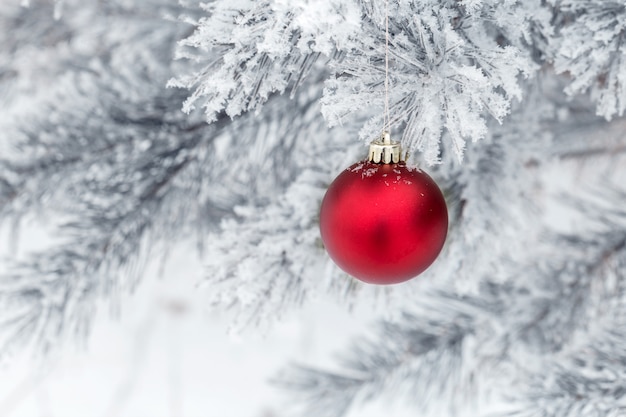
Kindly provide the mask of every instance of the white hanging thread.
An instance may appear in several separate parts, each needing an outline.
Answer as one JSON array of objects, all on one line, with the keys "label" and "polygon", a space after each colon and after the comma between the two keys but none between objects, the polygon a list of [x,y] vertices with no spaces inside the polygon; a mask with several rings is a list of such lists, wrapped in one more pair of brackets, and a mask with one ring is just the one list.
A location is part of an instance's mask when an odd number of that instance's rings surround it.
[{"label": "white hanging thread", "polygon": [[389,135],[391,126],[389,104],[389,0],[385,0],[385,79],[384,83],[385,91],[385,104],[383,120],[383,138],[385,142],[390,142],[390,135]]},{"label": "white hanging thread", "polygon": [[403,161],[401,147],[399,142],[392,142],[390,136],[391,121],[390,117],[389,100],[389,0],[385,0],[385,78],[384,82],[385,96],[385,104],[383,114],[383,131],[380,140],[375,140],[370,143],[368,161],[376,163],[382,163],[386,164],[393,163],[398,163]]}]

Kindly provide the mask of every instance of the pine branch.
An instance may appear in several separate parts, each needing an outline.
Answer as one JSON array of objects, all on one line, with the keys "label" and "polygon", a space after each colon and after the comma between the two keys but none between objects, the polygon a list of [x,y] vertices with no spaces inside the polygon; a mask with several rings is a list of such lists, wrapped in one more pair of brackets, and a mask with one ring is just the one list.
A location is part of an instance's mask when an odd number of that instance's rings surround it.
[{"label": "pine branch", "polygon": [[[180,113],[181,94],[178,90],[165,90],[164,85],[170,75],[173,47],[181,32],[180,24],[163,22],[156,12],[165,10],[157,6],[154,10],[136,10],[128,15],[113,7],[87,9],[84,15],[95,20],[81,21],[76,45],[98,41],[98,54],[70,53],[61,54],[60,60],[71,58],[64,74],[51,74],[54,81],[47,94],[28,96],[26,106],[18,101],[12,103],[2,121],[14,147],[0,157],[3,178],[0,200],[4,214],[15,217],[43,213],[57,223],[58,240],[53,247],[31,254],[1,277],[0,293],[8,320],[2,324],[2,353],[32,341],[44,352],[72,333],[86,334],[99,296],[107,295],[114,301],[119,289],[133,290],[152,247],[171,243],[193,229],[201,235],[208,225],[216,225],[223,213],[231,211],[237,195],[222,196],[212,183],[222,165],[214,163],[215,142],[228,133],[224,116],[212,126]],[[106,31],[111,22],[128,25],[126,43]],[[21,10],[20,14],[28,23],[41,17]],[[46,51],[52,58],[59,45],[53,43]],[[125,59],[134,57],[136,67],[128,68]],[[46,77],[29,80],[35,84],[48,82]]]},{"label": "pine branch", "polygon": [[[231,116],[258,109],[272,93],[297,88],[309,74],[332,72],[327,79],[322,111],[331,126],[346,123],[356,109],[362,114],[380,114],[383,102],[384,10],[367,2],[353,2],[346,0],[334,0],[314,7],[285,3],[243,1],[235,7],[227,3],[216,2],[205,4],[206,17],[197,21],[195,33],[181,44],[180,55],[200,62],[202,69],[191,75],[172,80],[170,84],[194,90],[184,108],[189,111],[200,101],[209,121],[224,110]],[[485,112],[500,122],[508,112],[511,100],[522,98],[517,75],[530,76],[537,69],[519,46],[521,37],[530,37],[530,10],[541,6],[539,2],[524,6],[515,4],[516,11],[509,11],[510,3],[493,0],[478,7],[466,7],[465,3],[428,1],[424,2],[391,4],[391,26],[390,53],[392,60],[392,111],[396,125],[405,124],[403,141],[407,149],[423,151],[429,163],[438,162],[440,136],[446,129],[452,142],[450,146],[458,157],[462,157],[466,139],[478,140],[486,135]],[[378,134],[381,121],[377,115],[364,125],[361,138],[371,140]],[[506,27],[510,42],[501,45],[490,36],[494,27]],[[544,15],[533,20],[546,24]],[[313,64],[322,60],[324,67]],[[205,50],[214,51],[206,57]]]},{"label": "pine branch", "polygon": [[[181,91],[159,88],[171,74],[171,47],[181,32],[180,24],[147,19],[139,10],[127,16],[115,10],[80,34],[87,44],[101,38],[103,26],[120,19],[132,28],[124,42],[104,37],[97,57],[77,54],[69,67],[73,69],[59,76],[50,95],[30,97],[31,107],[12,107],[20,118],[2,120],[13,136],[16,149],[1,158],[8,184],[5,211],[18,216],[40,212],[61,217],[65,221],[57,230],[61,239],[57,246],[35,254],[2,278],[7,285],[3,296],[10,305],[24,306],[16,318],[2,329],[7,335],[26,322],[22,340],[38,338],[43,349],[90,320],[95,299],[103,294],[113,298],[119,289],[132,289],[141,275],[141,268],[151,247],[172,244],[180,237],[197,234],[200,248],[209,245],[215,250],[220,242],[205,242],[204,235],[225,217],[234,217],[233,207],[246,203],[254,209],[279,201],[277,211],[267,210],[271,218],[248,218],[247,231],[255,221],[266,225],[265,233],[275,232],[277,217],[286,218],[284,230],[294,238],[276,242],[291,250],[295,242],[299,249],[286,262],[283,258],[272,268],[269,255],[252,268],[263,267],[269,276],[279,267],[279,281],[269,280],[274,298],[301,301],[300,284],[305,266],[319,261],[307,252],[317,246],[315,221],[303,224],[301,215],[313,220],[316,204],[305,204],[311,197],[316,198],[323,189],[316,167],[304,175],[296,175],[313,160],[324,162],[319,153],[334,149],[344,151],[342,138],[331,149],[325,146],[331,139],[318,133],[323,129],[315,104],[321,91],[316,79],[306,87],[305,98],[269,97],[269,112],[258,119],[249,114],[230,122],[222,113],[214,124],[206,125],[194,115],[186,116],[179,112]],[[258,244],[254,235],[242,235],[239,229],[237,240],[246,251],[232,251],[232,245],[226,249],[233,258],[216,256],[220,251],[212,252],[210,260],[219,261],[220,270],[229,271],[229,259],[249,258],[250,250]],[[274,189],[277,196],[293,182],[294,195],[281,201],[266,190]],[[220,292],[216,286],[210,298],[227,299],[228,289]],[[142,57],[132,68],[125,65],[128,57]],[[302,113],[295,118],[288,110],[295,106]],[[240,219],[247,217],[245,209],[237,209]],[[7,337],[12,346],[20,345],[16,338]],[[246,158],[242,149],[255,149]],[[157,24],[160,30],[146,38]],[[323,163],[323,172],[333,167]],[[243,246],[247,236],[252,246]],[[313,147],[306,138],[318,141]],[[41,289],[51,282],[51,290]],[[150,42],[136,42],[137,37]],[[51,261],[51,270],[44,261]]]},{"label": "pine branch", "polygon": [[[323,9],[293,4],[283,5],[268,1],[258,1],[246,0],[234,6],[227,2],[207,2],[202,6],[208,16],[196,22],[196,32],[180,43],[179,56],[202,62],[202,68],[193,74],[172,79],[169,85],[195,90],[185,103],[184,110],[188,112],[195,108],[196,102],[201,101],[207,119],[210,123],[222,111],[233,117],[252,110],[258,110],[273,93],[283,93],[288,89],[295,91],[304,81],[323,55],[330,56],[334,54],[332,43],[336,36],[352,24],[350,14],[354,14],[346,1],[335,0],[317,6]],[[203,51],[210,50],[211,54],[207,57]],[[305,21],[310,27],[302,26]]]},{"label": "pine branch", "polygon": [[626,33],[626,7],[622,1],[596,1],[564,0],[558,3],[561,11],[569,16],[569,21],[562,29],[556,45],[555,70],[559,73],[568,73],[573,80],[566,90],[571,95],[588,92],[597,105],[596,113],[610,120],[614,115],[622,116],[626,107],[626,88],[621,75],[626,70],[624,58],[624,33]]},{"label": "pine branch", "polygon": [[[301,415],[314,415],[322,417],[339,417],[345,415],[353,405],[371,401],[392,391],[397,398],[401,392],[409,395],[419,409],[427,409],[443,398],[457,396],[460,392],[468,395],[474,391],[471,374],[463,371],[467,339],[474,333],[476,325],[476,312],[471,310],[476,308],[471,300],[462,301],[450,294],[439,293],[424,297],[420,314],[405,313],[399,322],[380,322],[373,338],[357,340],[342,363],[342,371],[338,373],[323,371],[303,366],[293,366],[278,377],[275,383],[292,393],[298,400]],[[442,305],[451,305],[451,308],[441,309]]]},{"label": "pine branch", "polygon": [[[575,347],[568,349],[566,354],[545,361],[541,374],[529,375],[530,382],[528,388],[517,395],[510,395],[511,399],[516,401],[518,409],[505,414],[509,416],[529,417],[534,416],[557,417],[582,416],[618,416],[623,414],[626,409],[626,399],[623,391],[624,370],[622,365],[626,360],[626,352],[623,347],[623,341],[626,334],[623,326],[624,318],[624,308],[613,303],[612,310],[604,322],[595,324],[584,336],[580,335]],[[626,264],[622,263],[622,272]]]},{"label": "pine branch", "polygon": [[[484,277],[504,283],[511,281],[511,265],[522,261],[527,252],[528,241],[533,241],[540,232],[540,203],[536,195],[538,176],[544,167],[548,166],[550,154],[544,149],[551,147],[554,141],[554,132],[545,126],[554,119],[560,107],[544,100],[546,95],[559,90],[551,75],[541,75],[537,80],[537,85],[525,90],[526,99],[515,107],[506,124],[500,126],[496,121],[489,124],[490,135],[481,142],[468,148],[463,166],[459,166],[443,154],[444,162],[435,173],[446,191],[452,226],[449,232],[448,242],[441,256],[443,262],[433,265],[431,278],[438,281],[445,280],[463,293],[477,292]],[[522,227],[526,231],[522,237],[519,232]]]},{"label": "pine branch", "polygon": [[514,404],[513,410],[497,415],[562,417],[606,415],[615,416],[622,415],[626,406],[623,393],[623,365],[626,359],[623,347],[626,287],[624,277],[626,269],[626,213],[621,204],[626,196],[624,190],[610,189],[595,196],[595,203],[582,202],[579,197],[577,203],[586,215],[594,218],[595,228],[581,235],[563,235],[555,238],[552,244],[559,249],[559,258],[553,263],[547,263],[541,270],[545,278],[551,277],[552,281],[543,286],[543,295],[548,299],[543,308],[537,311],[537,321],[529,324],[542,334],[541,340],[553,339],[551,355],[535,356],[535,361],[529,361],[527,356],[520,369],[521,373],[516,382],[516,389],[502,393],[507,402]]},{"label": "pine branch", "polygon": [[[489,114],[499,121],[509,112],[510,99],[522,97],[517,78],[518,74],[531,75],[535,69],[527,57],[513,45],[502,47],[495,42],[487,41],[485,22],[498,22],[498,5],[485,2],[484,7],[470,9],[457,2],[422,2],[392,6],[390,20],[390,54],[392,61],[390,97],[394,125],[403,125],[403,142],[408,150],[424,152],[426,161],[431,164],[439,161],[440,140],[445,131],[450,142],[446,147],[458,158],[462,158],[466,139],[478,140],[485,137],[487,130],[484,114]],[[381,108],[384,95],[381,85],[385,38],[379,22],[384,21],[383,14],[365,15],[364,20],[369,36],[355,38],[344,60],[336,64],[336,77],[328,82],[323,111],[330,124],[345,123],[344,119],[356,109]],[[372,139],[381,121],[377,115],[367,123],[361,133],[362,139]],[[523,13],[517,13],[517,24],[521,27],[527,25]]]},{"label": "pine branch", "polygon": [[[264,194],[249,198],[235,208],[236,217],[223,220],[219,229],[207,243],[207,253],[206,284],[210,287],[209,301],[212,305],[233,310],[237,317],[234,325],[238,327],[268,323],[324,288],[343,287],[327,281],[324,266],[327,261],[319,237],[318,215],[319,205],[328,184],[334,175],[358,157],[357,150],[363,153],[361,147],[347,146],[352,135],[345,129],[337,129],[326,134],[323,120],[319,115],[318,99],[321,92],[318,83],[313,81],[303,85],[304,97],[298,100],[298,113],[291,113],[295,101],[283,96],[275,96],[269,101],[256,122],[239,129],[240,134],[252,143],[265,143],[267,147],[259,159],[259,164],[283,175],[281,181],[263,185]],[[343,277],[339,281],[349,286],[350,281]],[[254,169],[249,172],[258,176]]]}]

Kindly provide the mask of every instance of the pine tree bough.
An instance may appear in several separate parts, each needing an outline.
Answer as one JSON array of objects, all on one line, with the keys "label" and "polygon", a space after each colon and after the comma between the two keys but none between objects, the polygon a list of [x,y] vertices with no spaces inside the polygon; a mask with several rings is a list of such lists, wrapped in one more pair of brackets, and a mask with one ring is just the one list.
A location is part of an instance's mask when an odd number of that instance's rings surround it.
[{"label": "pine tree bough", "polygon": [[[194,236],[206,269],[203,273],[208,306],[235,311],[234,327],[270,325],[316,295],[328,293],[347,303],[367,303],[380,294],[342,274],[329,263],[319,239],[317,213],[324,190],[341,169],[366,155],[361,142],[380,135],[384,102],[385,2],[369,0],[215,0],[177,5],[165,0],[33,1],[24,9],[18,0],[0,4],[0,225],[18,231],[24,219],[48,218],[54,245],[9,261],[0,273],[0,356],[32,343],[44,352],[56,348],[69,337],[88,334],[99,298],[116,302],[120,292],[136,289],[151,253]],[[340,417],[357,406],[401,393],[418,409],[443,416],[483,411],[499,400],[506,402],[508,415],[558,417],[624,414],[624,274],[626,267],[625,154],[623,41],[626,4],[615,0],[389,0],[390,105],[394,132],[412,154],[411,163],[429,163],[449,202],[451,223],[448,242],[439,260],[418,281],[386,291],[388,317],[346,353],[336,370],[324,371],[309,363],[288,368],[275,382],[290,389],[303,415]],[[550,219],[544,211],[559,203],[572,219]]]},{"label": "pine tree bough", "polygon": [[[258,109],[273,92],[283,93],[288,87],[295,90],[311,72],[314,63],[320,61],[328,74],[321,110],[331,127],[345,122],[356,109],[372,114],[381,113],[384,96],[384,83],[385,9],[375,2],[353,0],[262,2],[249,0],[235,3],[211,2],[204,6],[209,16],[198,21],[196,31],[180,45],[199,49],[191,57],[202,62],[207,61],[201,51],[208,49],[217,50],[218,56],[196,73],[172,81],[170,85],[195,89],[185,106],[189,112],[200,99],[209,122],[223,109],[233,117],[247,111]],[[530,77],[537,69],[529,54],[519,47],[530,34],[531,12],[540,6],[540,2],[486,1],[467,6],[464,2],[431,0],[419,2],[391,2],[389,51],[391,59],[391,111],[394,124],[405,124],[402,139],[407,150],[424,152],[427,163],[439,162],[441,133],[448,132],[451,148],[460,160],[463,155],[466,139],[477,140],[484,138],[487,130],[485,112],[501,122],[510,109],[511,100],[523,98],[519,75]],[[372,140],[379,134],[382,124],[381,115],[375,115],[365,124],[360,135],[363,140]],[[188,48],[181,49],[181,56],[189,57]]]},{"label": "pine tree bough", "polygon": [[555,55],[555,70],[560,73],[567,73],[573,78],[566,90],[570,95],[589,91],[592,99],[597,103],[597,114],[610,120],[614,115],[622,116],[626,107],[626,66],[624,40],[626,33],[626,4],[621,1],[595,1],[565,0],[560,3],[561,12],[568,15],[572,22],[563,28],[561,35],[555,43],[557,51]]}]

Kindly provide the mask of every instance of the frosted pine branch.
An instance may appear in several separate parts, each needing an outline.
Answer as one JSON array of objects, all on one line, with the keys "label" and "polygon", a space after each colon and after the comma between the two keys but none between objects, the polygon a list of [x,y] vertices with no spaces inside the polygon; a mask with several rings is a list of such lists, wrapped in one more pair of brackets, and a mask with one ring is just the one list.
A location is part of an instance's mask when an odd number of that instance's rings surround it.
[{"label": "frosted pine branch", "polygon": [[[208,293],[212,304],[220,309],[235,308],[238,317],[236,326],[266,324],[306,300],[312,291],[317,292],[322,287],[324,253],[319,241],[316,219],[316,204],[324,190],[323,177],[318,173],[309,171],[301,174],[287,190],[287,195],[268,206],[241,207],[236,209],[237,219],[222,222],[222,232],[208,243],[209,253],[207,272]],[[252,248],[264,248],[260,252]],[[310,218],[306,223],[301,218]]]},{"label": "frosted pine branch", "polygon": [[[210,182],[221,165],[209,162],[214,155],[217,139],[224,131],[224,121],[209,126],[197,118],[185,116],[179,110],[182,97],[178,91],[165,89],[164,85],[170,72],[173,47],[181,29],[178,23],[164,24],[155,9],[143,14],[124,14],[114,6],[92,7],[75,24],[84,30],[71,32],[64,28],[58,33],[75,41],[71,44],[51,42],[41,51],[8,51],[3,65],[7,66],[14,93],[36,89],[38,94],[4,98],[8,110],[0,116],[4,134],[12,139],[0,156],[0,202],[4,220],[44,213],[56,228],[54,246],[26,257],[1,277],[0,292],[9,319],[1,325],[2,349],[10,349],[34,339],[38,348],[49,349],[78,328],[86,329],[93,316],[96,300],[103,295],[114,298],[119,289],[132,290],[142,275],[142,267],[151,249],[192,230],[200,233],[218,222],[214,216],[230,210],[238,195],[220,193]],[[129,25],[122,42],[118,33],[108,33],[110,21]],[[9,11],[20,15],[23,22],[38,21],[40,16],[30,9]],[[100,55],[85,54],[83,47],[98,42]],[[126,59],[132,56],[138,67],[129,69]],[[72,62],[63,72],[58,60]],[[29,54],[45,56],[45,62],[32,59]],[[32,34],[47,39],[50,33],[43,31]],[[140,37],[144,43],[128,41]],[[160,29],[146,39],[156,26]],[[66,15],[72,19],[75,9]]]},{"label": "frosted pine branch", "polygon": [[626,30],[626,5],[621,1],[597,1],[563,0],[559,5],[562,12],[570,15],[570,21],[562,30],[558,40],[555,67],[557,72],[569,74],[572,78],[571,84],[567,87],[566,92],[571,95],[588,92],[597,104],[597,114],[609,120],[614,116],[622,116],[626,107],[626,81],[624,77],[626,67],[624,38]]},{"label": "frosted pine branch", "polygon": [[[170,85],[194,89],[184,108],[190,111],[199,100],[210,122],[224,109],[231,117],[258,108],[275,92],[282,93],[289,88],[297,88],[310,72],[328,74],[322,111],[331,126],[381,113],[384,94],[384,10],[368,2],[336,0],[329,2],[262,2],[242,1],[235,3],[212,2],[204,6],[209,16],[198,21],[195,33],[181,44],[181,55],[201,62],[199,72],[170,81]],[[392,116],[396,124],[406,124],[402,140],[408,150],[424,152],[429,164],[439,161],[439,143],[444,130],[449,133],[450,146],[458,158],[462,158],[466,139],[477,140],[486,135],[485,113],[501,122],[509,111],[511,99],[521,99],[520,76],[531,76],[536,69],[528,54],[520,50],[521,37],[530,37],[529,7],[495,0],[466,7],[464,3],[424,1],[391,3],[391,30],[390,51],[392,62],[391,86]],[[377,115],[365,125],[360,137],[370,140],[380,133],[382,121]],[[512,39],[500,38],[501,46],[492,33],[500,24]],[[313,65],[318,60],[327,65]],[[352,115],[358,108],[361,115]]]},{"label": "frosted pine branch", "polygon": [[[303,366],[293,366],[282,373],[275,382],[300,399],[298,408],[301,415],[313,415],[323,417],[343,417],[353,406],[369,402],[379,397],[393,392],[396,398],[402,393],[409,394],[419,409],[428,409],[433,406],[450,411],[454,408],[454,402],[437,402],[461,392],[468,394],[474,391],[472,373],[465,371],[464,356],[469,353],[466,339],[474,332],[476,315],[463,310],[472,311],[472,302],[464,303],[449,294],[430,294],[421,301],[420,310],[422,314],[405,313],[399,322],[381,322],[372,338],[356,340],[350,352],[343,358],[340,372],[323,371]],[[439,310],[437,301],[454,307]]]},{"label": "frosted pine branch", "polygon": [[[591,415],[618,416],[623,414],[626,406],[623,390],[624,369],[618,365],[626,362],[626,352],[623,347],[623,340],[626,335],[623,324],[625,309],[623,301],[625,292],[624,275],[626,268],[626,217],[623,211],[611,214],[612,220],[621,216],[621,222],[604,224],[613,226],[613,230],[603,232],[601,241],[588,243],[593,247],[605,241],[595,259],[583,272],[595,280],[589,282],[588,290],[577,299],[594,306],[590,319],[579,323],[579,329],[586,329],[577,333],[560,354],[547,358],[540,374],[528,374],[529,383],[527,388],[515,395],[508,395],[509,399],[516,400],[518,409],[506,415],[523,416],[544,415],[550,417],[583,416]],[[611,197],[625,198],[623,192]]]},{"label": "frosted pine branch", "polygon": [[[208,16],[196,22],[197,28],[193,35],[181,42],[181,55],[202,62],[202,69],[191,75],[178,77],[170,82],[170,86],[185,87],[195,90],[185,103],[184,109],[189,112],[200,100],[208,121],[213,121],[222,110],[232,117],[248,111],[257,110],[274,92],[283,93],[288,87],[294,90],[300,86],[321,56],[328,58],[336,54],[336,44],[343,44],[347,38],[354,36],[358,27],[358,11],[352,2],[345,0],[305,3],[293,0],[287,2],[241,0],[234,2],[212,2],[204,4],[204,9]],[[192,53],[186,47],[198,48],[198,52]],[[212,52],[207,56],[207,50]]]},{"label": "frosted pine branch", "polygon": [[[510,7],[496,2],[485,2],[482,7],[466,8],[461,2],[420,2],[391,4],[390,16],[391,96],[391,114],[394,124],[403,126],[402,139],[408,150],[424,152],[425,160],[430,164],[438,162],[440,157],[440,140],[444,131],[448,133],[446,146],[458,159],[463,157],[466,138],[475,141],[485,137],[487,129],[484,115],[489,114],[500,122],[509,111],[511,99],[522,99],[518,76],[528,76],[534,73],[535,68],[528,56],[507,40],[504,47],[488,34],[493,23],[498,24],[499,8]],[[327,83],[323,111],[330,124],[345,123],[347,117],[357,109],[370,108],[373,114],[381,114],[383,101],[384,57],[385,40],[383,27],[384,15],[380,9],[364,7],[363,27],[368,35],[353,39],[344,59],[332,64],[335,74]],[[371,140],[382,127],[382,119],[377,115],[367,123],[361,133],[362,140]],[[518,13],[516,23],[520,29],[528,25],[523,13]]]},{"label": "frosted pine branch", "polygon": [[[459,168],[453,161],[447,160],[440,166],[440,176],[448,179],[449,204],[454,216],[455,227],[451,228],[451,239],[445,254],[447,268],[438,271],[438,276],[451,276],[458,289],[476,287],[481,280],[476,277],[489,276],[504,268],[501,262],[510,260],[523,252],[525,242],[519,239],[519,227],[526,227],[526,238],[531,239],[539,230],[527,225],[536,223],[539,212],[533,191],[538,172],[547,157],[545,147],[553,143],[553,133],[545,126],[554,116],[559,107],[544,101],[545,94],[559,89],[552,78],[542,76],[537,80],[543,87],[529,88],[525,93],[527,99],[515,106],[506,124],[502,125],[494,121],[489,122],[489,135],[480,143],[468,147],[463,167]],[[477,248],[476,256],[468,254],[468,248]],[[499,276],[504,282],[509,278],[505,275],[496,273],[494,279]],[[507,245],[502,245],[500,239],[507,241]],[[490,256],[479,255],[489,252]]]},{"label": "frosted pine branch", "polygon": [[[320,134],[325,130],[324,121],[319,114],[318,100],[320,89],[317,83],[308,83],[301,88],[308,92],[297,102],[300,110],[296,115],[287,111],[294,106],[293,100],[283,96],[273,96],[268,102],[262,114],[256,121],[239,129],[262,151],[257,162],[273,172],[284,174],[283,181],[265,185],[266,194],[259,194],[257,198],[248,198],[245,204],[235,207],[236,216],[222,221],[220,229],[207,241],[206,284],[210,303],[216,307],[232,309],[237,317],[235,327],[270,323],[314,294],[340,285],[332,284],[325,272],[325,266],[328,261],[319,238],[318,212],[320,203],[329,182],[335,174],[366,151],[357,144],[349,145],[350,132],[337,130],[329,134]],[[349,285],[350,278],[334,276],[332,277]]]},{"label": "frosted pine branch", "polygon": [[[598,415],[615,417],[623,415],[626,410],[626,399],[623,392],[623,381],[626,376],[622,368],[614,365],[626,361],[626,352],[623,347],[623,340],[626,335],[622,323],[618,320],[610,320],[600,325],[594,332],[592,339],[580,344],[577,349],[545,366],[541,375],[530,376],[530,387],[521,394],[525,394],[518,410],[506,414],[507,416],[526,417],[540,415],[548,417],[589,416]],[[623,312],[618,317],[623,320]]]}]

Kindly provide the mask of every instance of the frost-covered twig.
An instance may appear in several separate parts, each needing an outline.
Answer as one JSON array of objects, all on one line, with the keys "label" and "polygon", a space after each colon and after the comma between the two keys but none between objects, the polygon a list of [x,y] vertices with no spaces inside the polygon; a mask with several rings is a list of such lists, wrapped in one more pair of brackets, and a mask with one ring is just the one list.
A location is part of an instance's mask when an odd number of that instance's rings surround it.
[{"label": "frost-covered twig", "polygon": [[565,25],[556,40],[555,70],[560,73],[567,73],[572,77],[572,81],[565,91],[571,95],[588,92],[597,104],[597,114],[610,120],[614,115],[622,116],[626,107],[626,83],[623,75],[626,71],[626,67],[624,38],[626,29],[626,6],[623,1],[562,0],[558,4],[559,10],[569,15],[569,22]]},{"label": "frost-covered twig", "polygon": [[[515,401],[515,410],[505,415],[524,417],[540,415],[548,417],[593,416],[622,416],[626,408],[626,400],[624,396],[623,381],[626,376],[623,365],[626,361],[626,352],[623,341],[626,336],[624,296],[626,292],[624,284],[624,271],[626,271],[626,223],[614,224],[615,230],[609,235],[611,243],[606,251],[602,252],[590,270],[588,267],[585,272],[597,282],[590,283],[590,288],[597,288],[578,299],[585,299],[587,304],[593,303],[595,310],[589,319],[580,323],[578,332],[567,345],[556,355],[544,358],[540,372],[523,375],[529,380],[525,388],[505,395],[509,400]],[[622,221],[625,214],[621,211]],[[622,192],[621,199],[626,196]]]},{"label": "frost-covered twig", "polygon": [[[48,41],[38,53],[47,57],[46,67],[51,73],[41,72],[33,51],[3,51],[4,65],[14,71],[13,91],[22,95],[4,98],[8,110],[0,115],[5,147],[0,157],[1,197],[3,220],[42,215],[54,226],[54,245],[20,260],[0,278],[0,292],[7,319],[2,325],[2,353],[29,340],[36,340],[39,348],[47,349],[75,330],[88,328],[97,297],[104,295],[114,297],[119,288],[133,289],[150,248],[193,230],[200,234],[234,204],[239,196],[212,194],[210,181],[221,164],[211,164],[217,139],[225,130],[225,118],[211,126],[179,112],[182,97],[179,91],[165,89],[164,83],[171,74],[173,47],[183,28],[176,22],[164,23],[160,14],[170,7],[151,3],[126,14],[113,5],[90,5],[68,14],[72,29],[61,30],[65,39],[74,39],[72,44],[56,43],[47,31],[30,33]],[[16,33],[8,35],[20,39],[21,32],[42,18],[35,10],[12,10]],[[129,25],[123,35],[108,31],[110,23]],[[81,49],[94,43],[100,47],[95,54]],[[129,66],[127,60],[132,57],[135,66]],[[38,94],[25,94],[33,88]]]},{"label": "frost-covered twig", "polygon": [[309,4],[292,0],[286,2],[243,0],[235,3],[227,2],[208,2],[202,5],[208,16],[196,22],[197,30],[181,43],[180,55],[203,63],[202,69],[191,75],[178,77],[170,82],[171,86],[185,87],[195,90],[186,102],[184,109],[189,112],[200,100],[208,121],[213,121],[218,114],[224,111],[232,117],[248,111],[257,110],[274,93],[284,93],[287,88],[296,89],[302,84],[320,57],[324,55],[328,58],[336,54],[336,44],[345,42],[348,37],[355,36],[358,25],[358,10],[352,2],[343,0],[334,0]]},{"label": "frost-covered twig", "polygon": [[[346,128],[327,132],[319,112],[318,98],[321,91],[317,83],[308,83],[301,88],[308,91],[305,97],[298,100],[299,113],[289,113],[295,102],[284,96],[273,96],[258,120],[240,131],[253,143],[264,144],[265,150],[259,157],[258,165],[269,167],[284,176],[283,181],[264,187],[265,194],[259,193],[256,198],[247,198],[244,204],[235,207],[235,217],[224,220],[219,228],[207,241],[206,283],[211,303],[216,306],[233,309],[238,317],[237,325],[268,323],[322,289],[340,285],[327,282],[324,267],[327,261],[319,236],[318,215],[319,205],[332,176],[350,164],[365,152],[357,143],[350,144],[350,132]],[[347,278],[337,278],[348,283]]]},{"label": "frost-covered twig", "polygon": [[402,393],[408,396],[419,409],[427,409],[435,404],[449,411],[455,407],[454,402],[437,402],[460,395],[468,400],[474,390],[472,373],[464,370],[464,356],[467,352],[466,344],[477,326],[475,312],[467,312],[475,307],[471,301],[462,302],[451,294],[433,294],[428,302],[427,296],[421,299],[420,314],[405,313],[399,322],[381,322],[372,338],[357,340],[348,354],[343,358],[340,372],[329,372],[302,366],[293,366],[277,378],[275,383],[287,389],[299,399],[297,407],[302,415],[313,415],[323,417],[339,417],[345,415],[353,405],[371,401],[391,392],[397,397]]},{"label": "frost-covered twig", "polygon": [[[170,84],[195,90],[185,106],[189,110],[200,100],[209,121],[224,109],[231,116],[259,108],[273,92],[282,93],[289,87],[297,88],[311,71],[328,72],[322,110],[330,126],[348,123],[347,116],[357,110],[367,116],[379,113],[383,103],[384,57],[384,9],[371,2],[344,0],[304,3],[296,2],[249,1],[238,2],[236,7],[227,2],[212,2],[205,5],[207,17],[197,22],[197,30],[181,45],[181,55],[205,62],[201,71],[175,80]],[[516,3],[512,11],[510,2],[488,1],[479,6],[456,2],[390,2],[391,97],[394,125],[406,124],[402,139],[407,149],[423,151],[429,164],[438,161],[441,135],[447,130],[451,148],[459,159],[464,151],[466,139],[478,140],[486,135],[485,113],[500,121],[509,112],[511,99],[522,99],[518,76],[531,76],[536,69],[528,54],[520,49],[521,39],[530,36],[530,11],[541,7],[540,2]],[[382,121],[379,114],[366,123],[361,135],[363,139],[372,139],[380,133]],[[205,56],[207,48],[218,54],[217,60]],[[312,65],[322,57],[326,64],[323,68]],[[536,21],[547,20],[536,15]],[[193,53],[188,50],[189,46],[196,48]],[[499,29],[501,36],[494,36]]]}]

